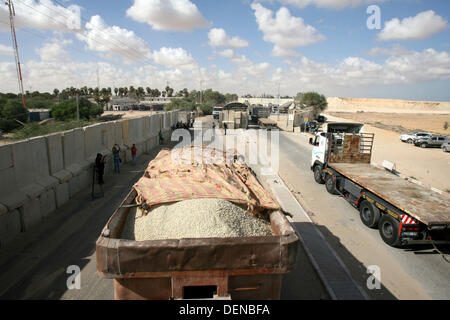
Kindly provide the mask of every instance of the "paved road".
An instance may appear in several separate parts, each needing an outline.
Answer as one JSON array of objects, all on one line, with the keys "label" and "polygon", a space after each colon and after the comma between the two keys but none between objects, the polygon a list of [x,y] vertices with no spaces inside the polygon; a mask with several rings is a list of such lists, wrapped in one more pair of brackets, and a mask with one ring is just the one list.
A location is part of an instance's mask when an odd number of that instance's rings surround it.
[{"label": "paved road", "polygon": [[[113,299],[113,285],[112,280],[101,279],[96,273],[95,242],[103,227],[115,209],[141,175],[149,160],[157,154],[156,150],[150,155],[143,155],[136,166],[125,165],[120,176],[112,176],[108,178],[104,197],[94,201],[90,200],[90,190],[83,191],[43,222],[31,232],[24,233],[13,245],[0,249],[0,299]],[[309,169],[310,148],[307,143],[308,137],[300,134],[282,133],[280,139],[280,175],[293,191],[327,239],[351,272],[355,280],[364,288],[368,275],[365,268],[370,265],[378,265],[381,269],[381,279],[383,286],[381,290],[368,290],[368,295],[374,299],[418,298],[450,299],[450,265],[428,248],[419,251],[410,249],[402,250],[390,248],[383,243],[375,230],[366,229],[361,223],[357,212],[341,198],[328,195],[323,186],[315,184]],[[282,295],[283,299],[328,299],[326,294],[303,250],[299,251],[299,268],[284,281]],[[67,267],[73,265],[79,266],[81,270],[81,290],[68,290],[66,283],[69,274],[66,273]]]},{"label": "paved road", "polygon": [[386,245],[379,236],[378,231],[366,228],[360,221],[358,211],[339,196],[332,196],[326,191],[324,186],[315,183],[310,167],[311,148],[308,143],[309,135],[303,134],[281,132],[280,137],[280,168],[279,175],[289,187],[332,246],[350,270],[354,278],[363,288],[367,288],[366,283],[368,276],[366,267],[374,265],[379,266],[381,273],[382,290],[367,290],[367,294],[374,299],[450,299],[450,265],[429,246],[424,246],[401,249],[392,248]]}]

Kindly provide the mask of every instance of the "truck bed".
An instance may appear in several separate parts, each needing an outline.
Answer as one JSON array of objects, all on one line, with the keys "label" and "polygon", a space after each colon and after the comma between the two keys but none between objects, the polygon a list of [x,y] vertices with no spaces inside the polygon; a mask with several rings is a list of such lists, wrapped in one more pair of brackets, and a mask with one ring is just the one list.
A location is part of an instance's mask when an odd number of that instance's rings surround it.
[{"label": "truck bed", "polygon": [[334,163],[328,165],[339,173],[371,192],[375,195],[390,203],[416,219],[427,225],[441,225],[450,223],[450,198],[410,182],[393,174],[369,164],[357,163],[352,164],[348,163]]}]

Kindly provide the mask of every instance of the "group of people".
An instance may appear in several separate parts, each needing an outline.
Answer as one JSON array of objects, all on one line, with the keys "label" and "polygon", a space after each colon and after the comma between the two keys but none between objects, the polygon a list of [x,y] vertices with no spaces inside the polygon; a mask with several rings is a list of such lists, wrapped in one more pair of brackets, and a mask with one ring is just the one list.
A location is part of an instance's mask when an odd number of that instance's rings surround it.
[{"label": "group of people", "polygon": [[[100,153],[98,153],[95,160],[95,169],[97,173],[98,177],[98,183],[102,186],[104,183],[104,178],[103,180],[106,159],[106,155],[104,156]],[[114,173],[120,173],[120,165],[122,161],[120,157],[120,153],[121,147],[117,144],[115,144],[112,149],[112,153],[114,164]],[[136,166],[137,150],[135,144],[133,144],[131,148],[132,164]]]}]

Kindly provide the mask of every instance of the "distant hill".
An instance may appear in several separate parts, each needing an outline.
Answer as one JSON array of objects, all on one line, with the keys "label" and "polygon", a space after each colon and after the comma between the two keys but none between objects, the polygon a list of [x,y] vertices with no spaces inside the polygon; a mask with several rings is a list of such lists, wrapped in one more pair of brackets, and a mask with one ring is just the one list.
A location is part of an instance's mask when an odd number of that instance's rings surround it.
[{"label": "distant hill", "polygon": [[450,102],[441,102],[433,101],[429,102],[425,101],[409,101],[405,100],[383,99],[355,98],[347,98],[335,97],[333,98],[328,98],[328,107],[327,111],[338,112],[362,112],[360,111],[368,112],[391,113],[433,113],[450,114]]}]

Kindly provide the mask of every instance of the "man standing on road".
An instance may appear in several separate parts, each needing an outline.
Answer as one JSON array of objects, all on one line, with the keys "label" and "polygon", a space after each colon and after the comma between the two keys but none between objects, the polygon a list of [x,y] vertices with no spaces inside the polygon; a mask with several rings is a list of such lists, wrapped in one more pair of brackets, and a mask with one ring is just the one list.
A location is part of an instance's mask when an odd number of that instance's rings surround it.
[{"label": "man standing on road", "polygon": [[132,159],[132,164],[135,165],[136,165],[136,161],[137,151],[135,144],[133,144],[131,149]]}]

